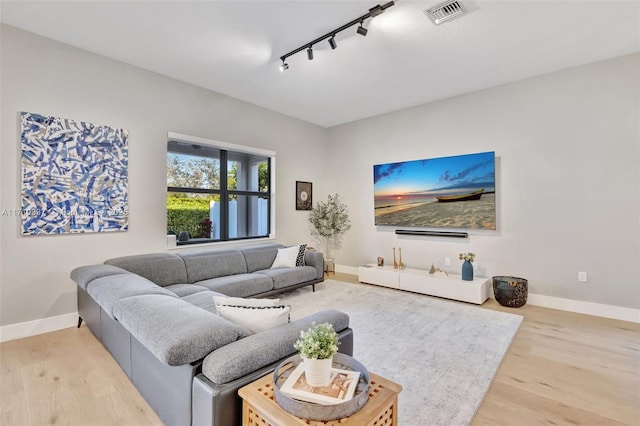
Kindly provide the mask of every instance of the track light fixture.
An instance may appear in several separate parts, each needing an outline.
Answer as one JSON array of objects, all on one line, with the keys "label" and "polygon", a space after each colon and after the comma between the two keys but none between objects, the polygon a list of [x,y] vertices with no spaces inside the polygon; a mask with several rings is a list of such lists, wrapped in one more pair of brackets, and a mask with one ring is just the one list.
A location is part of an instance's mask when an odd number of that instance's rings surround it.
[{"label": "track light fixture", "polygon": [[328,41],[330,46],[332,50],[337,48],[337,44],[335,40],[335,36],[333,34],[332,36]]},{"label": "track light fixture", "polygon": [[287,58],[306,49],[307,51],[307,56],[309,60],[313,60],[313,45],[327,39],[332,49],[337,49],[337,44],[335,38],[336,34],[358,24],[357,33],[363,36],[367,36],[368,29],[364,27],[364,22],[366,19],[373,18],[383,13],[388,8],[394,5],[394,1],[390,1],[383,5],[377,5],[369,9],[368,13],[367,13],[332,31],[280,57],[282,63],[279,70],[284,71],[290,67],[286,62]]},{"label": "track light fixture", "polygon": [[367,29],[363,27],[363,23],[362,21],[357,29],[357,33],[362,36],[366,36],[368,31]]}]

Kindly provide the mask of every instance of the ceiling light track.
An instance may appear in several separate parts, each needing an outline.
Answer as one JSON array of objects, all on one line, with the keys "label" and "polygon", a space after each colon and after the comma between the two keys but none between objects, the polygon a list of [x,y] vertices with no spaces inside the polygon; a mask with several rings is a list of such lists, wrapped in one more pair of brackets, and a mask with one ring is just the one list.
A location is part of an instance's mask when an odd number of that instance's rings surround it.
[{"label": "ceiling light track", "polygon": [[383,5],[377,5],[370,9],[369,12],[330,32],[310,42],[306,43],[298,48],[280,57],[282,63],[279,70],[284,71],[290,68],[286,61],[287,58],[300,52],[306,49],[308,59],[313,60],[313,45],[318,43],[327,39],[332,49],[337,49],[337,43],[335,39],[336,34],[349,28],[355,25],[358,25],[357,33],[363,36],[366,36],[368,30],[363,26],[365,19],[373,18],[383,13],[388,8],[394,5],[394,1],[390,1]]}]

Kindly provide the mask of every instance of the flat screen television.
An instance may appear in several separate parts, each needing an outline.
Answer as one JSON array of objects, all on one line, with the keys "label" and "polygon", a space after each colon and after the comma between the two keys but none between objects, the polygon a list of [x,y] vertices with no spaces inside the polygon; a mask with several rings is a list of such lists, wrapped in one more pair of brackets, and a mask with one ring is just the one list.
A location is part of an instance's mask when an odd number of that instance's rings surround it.
[{"label": "flat screen television", "polygon": [[495,152],[483,152],[464,155],[373,165],[374,190],[375,225],[420,228],[463,228],[496,230],[495,179]]}]

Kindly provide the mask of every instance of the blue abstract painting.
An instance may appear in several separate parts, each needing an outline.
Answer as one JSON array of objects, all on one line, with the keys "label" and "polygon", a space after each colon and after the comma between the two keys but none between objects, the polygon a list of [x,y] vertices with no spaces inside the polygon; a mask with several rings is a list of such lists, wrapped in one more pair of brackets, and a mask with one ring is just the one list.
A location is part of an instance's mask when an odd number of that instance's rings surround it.
[{"label": "blue abstract painting", "polygon": [[115,231],[127,231],[128,225],[128,130],[37,114],[21,112],[22,204],[22,235],[85,233]]}]

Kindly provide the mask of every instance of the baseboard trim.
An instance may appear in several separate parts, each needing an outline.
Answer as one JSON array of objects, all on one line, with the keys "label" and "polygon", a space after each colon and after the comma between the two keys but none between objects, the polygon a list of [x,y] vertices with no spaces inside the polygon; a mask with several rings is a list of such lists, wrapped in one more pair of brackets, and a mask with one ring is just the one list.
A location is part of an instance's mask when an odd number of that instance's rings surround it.
[{"label": "baseboard trim", "polygon": [[534,294],[528,293],[527,303],[532,305],[549,308],[572,312],[608,318],[636,323],[640,323],[640,310],[617,306],[554,297],[550,296]]},{"label": "baseboard trim", "polygon": [[76,326],[78,321],[78,312],[66,314],[30,321],[0,327],[0,343],[46,333]]},{"label": "baseboard trim", "polygon": [[336,272],[344,273],[358,276],[358,267],[354,267],[345,265],[336,264],[335,266]]},{"label": "baseboard trim", "polygon": [[[616,306],[555,297],[528,293],[527,304],[548,308],[583,314],[596,316],[637,323],[640,323],[640,310],[636,309]],[[350,266],[336,264],[336,271],[358,276],[358,268]]]}]

